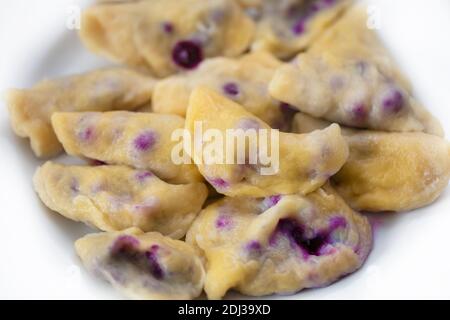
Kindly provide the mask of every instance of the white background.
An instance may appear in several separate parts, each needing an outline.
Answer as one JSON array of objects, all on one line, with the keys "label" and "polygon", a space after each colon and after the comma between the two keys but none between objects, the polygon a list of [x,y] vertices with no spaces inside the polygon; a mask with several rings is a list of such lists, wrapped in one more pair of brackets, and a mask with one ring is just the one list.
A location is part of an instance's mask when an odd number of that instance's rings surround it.
[{"label": "white background", "polygon": [[[106,284],[90,276],[82,269],[73,249],[73,241],[91,230],[82,225],[65,219],[45,208],[32,190],[31,177],[39,162],[32,154],[27,141],[14,136],[9,126],[6,108],[1,100],[0,108],[0,298],[55,299],[116,299],[122,297]],[[450,298],[450,193],[448,187],[442,197],[431,206],[408,213],[372,216],[376,221],[374,249],[364,267],[358,272],[327,288],[304,291],[288,298],[312,299],[421,298]],[[66,22],[71,4],[86,4],[86,1],[50,0],[1,0],[0,14],[0,92],[10,87],[28,87],[43,78],[85,71],[108,63],[83,49],[77,38],[76,32],[66,29]],[[381,26],[380,32],[405,72],[412,80],[418,96],[442,122],[447,133],[450,133],[450,1],[446,0],[370,0],[379,9]]]}]

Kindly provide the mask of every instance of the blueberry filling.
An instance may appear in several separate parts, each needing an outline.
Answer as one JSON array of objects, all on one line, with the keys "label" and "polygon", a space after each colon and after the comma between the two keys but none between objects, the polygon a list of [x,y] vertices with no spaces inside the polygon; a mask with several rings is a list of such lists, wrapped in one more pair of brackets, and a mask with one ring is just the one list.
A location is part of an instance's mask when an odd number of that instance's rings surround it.
[{"label": "blueberry filling", "polygon": [[203,53],[201,47],[196,43],[192,41],[179,41],[174,47],[172,51],[172,58],[175,64],[182,68],[188,69],[192,69],[198,66],[203,59]]},{"label": "blueberry filling", "polygon": [[275,195],[268,197],[263,200],[263,203],[264,207],[269,208],[270,208],[276,205],[281,199],[281,195]]},{"label": "blueberry filling", "polygon": [[135,148],[140,151],[147,151],[152,148],[156,141],[156,136],[155,132],[151,131],[146,131],[136,137],[133,143]]},{"label": "blueberry filling", "polygon": [[335,4],[336,0],[312,0],[301,3],[300,5],[296,5],[292,7],[288,10],[287,17],[296,17],[292,26],[291,30],[294,35],[301,35],[305,32],[306,28],[306,24],[310,18],[316,14],[322,9],[328,8]]},{"label": "blueberry filling", "polygon": [[335,217],[330,220],[330,225],[328,229],[318,231],[311,237],[306,236],[305,228],[299,222],[294,219],[290,218],[281,219],[278,224],[274,235],[281,234],[288,238],[291,244],[301,249],[306,257],[310,255],[317,256],[322,256],[322,249],[328,245],[333,243],[332,234],[335,230],[346,226],[346,222],[344,218],[340,217]]},{"label": "blueberry filling", "polygon": [[224,180],[225,179],[219,178],[212,178],[214,179],[209,179],[209,181],[213,186],[217,188],[222,189],[229,187],[229,183]]},{"label": "blueberry filling", "polygon": [[78,133],[78,138],[83,141],[87,141],[92,139],[94,134],[94,129],[91,127],[86,127]]},{"label": "blueberry filling", "polygon": [[216,227],[216,228],[221,229],[229,227],[232,225],[232,220],[230,216],[224,215],[222,215],[218,217],[215,223]]},{"label": "blueberry filling", "polygon": [[129,253],[138,249],[139,244],[139,240],[136,238],[132,236],[128,235],[125,235],[118,237],[115,241],[111,249],[111,254],[114,256],[128,255]]},{"label": "blueberry filling", "polygon": [[363,120],[367,117],[367,113],[365,105],[362,103],[358,103],[353,107],[352,112],[353,118],[358,121],[362,121]]},{"label": "blueberry filling", "polygon": [[111,258],[114,263],[132,263],[138,270],[142,270],[144,272],[149,272],[155,279],[160,280],[164,277],[164,271],[158,260],[157,253],[159,249],[159,245],[152,245],[149,250],[142,252],[139,249],[139,240],[129,235],[119,236],[111,248]]},{"label": "blueberry filling", "polygon": [[172,23],[168,22],[163,22],[161,25],[162,30],[166,33],[168,34],[172,34],[174,31],[174,25]]},{"label": "blueberry filling", "polygon": [[147,179],[148,178],[153,176],[153,174],[151,172],[147,171],[141,171],[136,174],[136,179],[141,182]]},{"label": "blueberry filling", "polygon": [[157,279],[160,280],[164,277],[164,272],[161,266],[158,261],[157,256],[157,251],[159,250],[159,246],[153,244],[149,251],[145,251],[145,256],[147,259],[151,274]]},{"label": "blueberry filling", "polygon": [[226,83],[223,87],[223,90],[227,95],[232,96],[237,96],[239,93],[239,89],[237,84],[232,82],[228,82],[230,83]]},{"label": "blueberry filling", "polygon": [[384,98],[383,102],[383,106],[385,110],[391,113],[398,113],[402,108],[404,103],[404,99],[402,93],[398,90],[393,90],[388,96]]}]

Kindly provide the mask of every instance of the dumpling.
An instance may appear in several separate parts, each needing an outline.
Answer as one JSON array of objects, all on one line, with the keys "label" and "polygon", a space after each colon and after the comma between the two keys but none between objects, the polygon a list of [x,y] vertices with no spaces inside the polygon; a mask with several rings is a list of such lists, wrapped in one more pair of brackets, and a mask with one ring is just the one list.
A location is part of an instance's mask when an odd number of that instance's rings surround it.
[{"label": "dumpling", "polygon": [[[445,140],[439,137],[419,132],[413,133],[394,133],[360,130],[343,129],[342,131],[348,143],[350,150],[349,158],[340,171],[332,178],[335,188],[351,207],[356,210],[373,211],[406,211],[425,206],[435,201],[447,186],[450,178],[450,144]],[[320,120],[314,119],[306,115],[298,114],[295,118],[293,127],[296,132],[306,133],[316,129],[320,129],[330,124]]]},{"label": "dumpling", "polygon": [[[187,151],[197,165],[201,173],[212,186],[220,193],[230,196],[247,196],[260,197],[278,193],[282,194],[299,193],[305,194],[316,190],[341,168],[348,156],[348,148],[338,125],[333,125],[324,130],[305,135],[278,132],[234,102],[207,88],[196,88],[191,95],[186,121],[186,128],[190,133],[193,149]],[[211,147],[219,149],[220,136],[222,138],[224,159],[216,158],[214,152],[207,152]],[[245,142],[245,158],[239,159],[240,142]],[[206,138],[207,134],[218,134],[217,140]],[[201,126],[203,133],[199,137],[197,127]],[[229,133],[241,137],[240,141],[232,136],[227,136]],[[255,144],[247,143],[253,135]]]},{"label": "dumpling", "polygon": [[336,20],[339,15],[345,10],[352,1],[348,0],[243,0],[239,0],[246,13],[256,21],[256,33],[255,38],[252,44],[252,51],[268,51],[280,58],[289,58],[310,46],[325,29]]},{"label": "dumpling", "polygon": [[104,231],[117,231],[132,227],[138,227],[145,231],[157,231],[174,238],[182,238],[203,205],[208,193],[206,186],[202,183],[194,183],[183,185],[172,185],[162,181],[148,171],[136,170],[123,166],[69,166],[47,162],[36,171],[33,181],[35,189],[43,203],[51,209],[70,219],[83,222]]},{"label": "dumpling", "polygon": [[172,138],[172,134],[178,130],[183,130],[185,121],[180,116],[160,114],[116,111],[99,113],[94,112],[80,113],[57,113],[53,115],[52,122],[54,129],[59,140],[63,145],[66,152],[71,155],[81,156],[102,161],[111,164],[127,165],[135,168],[151,170],[160,178],[171,183],[186,183],[204,180],[194,164],[175,163],[172,159],[172,152],[177,143]]},{"label": "dumpling", "polygon": [[13,129],[18,136],[29,138],[34,153],[39,157],[49,157],[57,154],[63,150],[55,135],[50,122],[51,115],[58,111],[92,111],[125,110],[134,110],[145,104],[150,102],[155,80],[130,70],[117,68],[110,68],[58,79],[41,81],[30,89],[13,89],[8,92],[7,100]]},{"label": "dumpling", "polygon": [[254,31],[254,23],[242,11],[234,1],[222,0],[153,0],[119,4],[103,4],[91,6],[83,12],[80,34],[81,38],[87,47],[93,51],[116,61],[135,66],[145,66],[152,71],[159,77],[163,77],[179,71],[194,69],[205,58],[217,56],[236,56],[242,53],[249,47]]},{"label": "dumpling", "polygon": [[276,293],[285,294],[294,293],[305,288],[323,287],[356,270],[362,265],[371,250],[372,242],[371,228],[366,218],[351,210],[328,185],[305,197],[297,195],[275,195],[265,198],[225,198],[205,208],[200,214],[187,234],[187,242],[201,249],[206,259],[205,291],[209,299],[222,298],[228,290],[233,289],[246,295],[259,296]]},{"label": "dumpling", "polygon": [[184,242],[165,237],[156,232],[144,233],[136,228],[131,228],[121,232],[90,234],[76,241],[75,246],[77,253],[88,270],[93,273],[103,278],[128,297],[136,299],[168,300],[181,299],[193,299],[200,295],[203,287],[205,274],[201,259],[195,249]]},{"label": "dumpling", "polygon": [[366,26],[366,14],[357,7],[351,10],[319,39],[308,52],[299,55],[295,62],[283,66],[278,69],[269,86],[269,92],[276,99],[281,100],[316,118],[321,118],[347,126],[385,131],[408,132],[423,132],[443,136],[443,131],[438,121],[414,97],[409,84],[398,70],[394,62],[375,33]]},{"label": "dumpling", "polygon": [[200,65],[196,70],[186,73],[172,76],[161,81],[155,86],[152,104],[153,111],[159,113],[172,113],[185,117],[191,92],[198,86],[204,86],[213,89],[245,107],[249,111],[273,127],[282,127],[285,119],[285,114],[280,106],[279,102],[270,97],[268,93],[268,85],[275,71],[282,63],[268,53],[257,53],[243,56],[238,59],[220,57],[207,60]]}]

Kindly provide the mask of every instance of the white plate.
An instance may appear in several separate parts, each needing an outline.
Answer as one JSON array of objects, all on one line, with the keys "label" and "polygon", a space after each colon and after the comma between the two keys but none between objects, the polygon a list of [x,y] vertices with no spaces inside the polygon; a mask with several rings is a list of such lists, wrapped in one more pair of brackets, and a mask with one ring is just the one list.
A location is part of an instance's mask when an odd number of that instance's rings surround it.
[{"label": "white plate", "polygon": [[[73,249],[73,241],[89,232],[88,228],[49,211],[42,205],[32,189],[31,178],[39,162],[30,151],[28,141],[15,137],[10,128],[6,108],[1,101],[0,118],[0,149],[1,153],[0,180],[0,288],[0,298],[108,299],[123,298],[107,284],[89,275],[82,269]],[[303,291],[296,295],[282,298],[305,299],[427,298],[450,298],[450,254],[448,247],[450,228],[450,191],[448,187],[441,198],[432,205],[409,213],[382,215],[376,215],[375,246],[368,260],[361,270],[326,288]],[[66,29],[66,20],[77,1],[63,0],[2,0],[0,14],[0,91],[10,87],[28,87],[43,78],[85,71],[108,63],[88,53],[81,45],[75,31]],[[450,30],[450,2],[446,0],[379,0],[373,2],[381,23],[380,32],[416,88],[416,93],[442,122],[447,133],[450,133],[449,109],[450,105],[450,44],[448,37]]]}]

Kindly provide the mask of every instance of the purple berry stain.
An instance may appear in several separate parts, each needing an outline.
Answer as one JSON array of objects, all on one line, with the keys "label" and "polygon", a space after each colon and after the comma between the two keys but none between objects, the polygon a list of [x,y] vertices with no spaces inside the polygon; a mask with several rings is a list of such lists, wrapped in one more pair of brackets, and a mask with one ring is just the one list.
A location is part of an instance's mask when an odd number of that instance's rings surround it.
[{"label": "purple berry stain", "polygon": [[227,95],[232,96],[237,96],[239,93],[239,89],[237,84],[233,82],[228,82],[223,86],[223,90]]},{"label": "purple berry stain", "polygon": [[78,134],[78,138],[83,141],[89,141],[93,138],[94,134],[94,129],[91,127],[89,126],[81,130]]},{"label": "purple berry stain", "polygon": [[139,240],[136,238],[132,236],[128,235],[122,235],[117,238],[113,244],[111,250],[111,254],[114,256],[120,256],[125,255],[138,249],[139,245]]},{"label": "purple berry stain", "polygon": [[288,238],[292,245],[298,247],[302,251],[304,258],[311,256],[320,256],[324,254],[323,249],[328,245],[333,243],[332,233],[339,228],[343,228],[347,225],[346,220],[342,217],[334,217],[330,219],[329,228],[315,232],[314,236],[310,237],[306,236],[305,228],[297,221],[291,218],[287,218],[279,220],[276,230],[270,242],[274,243],[274,236],[281,234]]},{"label": "purple berry stain", "polygon": [[362,121],[363,120],[367,117],[367,113],[365,105],[362,103],[358,103],[353,107],[352,112],[353,118],[358,121]]},{"label": "purple berry stain", "polygon": [[389,95],[384,98],[382,104],[383,102],[383,109],[391,113],[397,113],[402,109],[404,102],[403,94],[398,90],[394,90],[389,93]]},{"label": "purple berry stain", "polygon": [[136,174],[136,178],[139,182],[143,182],[144,181],[148,178],[152,177],[153,175],[153,173],[149,171],[141,171],[137,173]]},{"label": "purple berry stain", "polygon": [[151,149],[154,145],[156,141],[156,133],[153,131],[147,131],[143,133],[142,133],[137,136],[133,142],[135,149],[139,150],[140,151],[147,151]]},{"label": "purple berry stain", "polygon": [[158,260],[157,253],[159,249],[159,245],[152,245],[150,249],[144,253],[145,257],[146,257],[150,272],[153,276],[155,279],[160,280],[164,277],[164,272]]},{"label": "purple berry stain", "polygon": [[263,202],[264,207],[268,209],[278,204],[282,197],[281,195],[273,195],[264,199]]},{"label": "purple berry stain", "polygon": [[224,189],[228,187],[229,187],[229,183],[223,179],[221,178],[211,178],[213,179],[209,179],[209,182],[216,188],[220,189]]},{"label": "purple berry stain", "polygon": [[221,229],[229,228],[232,226],[233,222],[231,217],[227,215],[220,215],[215,222],[215,224],[216,228]]},{"label": "purple berry stain", "polygon": [[175,64],[180,67],[186,69],[193,69],[197,67],[203,59],[203,55],[202,48],[196,43],[192,41],[179,41],[174,47],[172,51],[172,58]]},{"label": "purple berry stain", "polygon": [[170,22],[165,21],[167,22],[161,22],[161,27],[164,32],[168,34],[172,34],[174,31],[174,25]]},{"label": "purple berry stain", "polygon": [[255,240],[250,240],[245,246],[245,247],[247,251],[256,252],[261,250],[262,249],[261,244],[260,242]]}]

